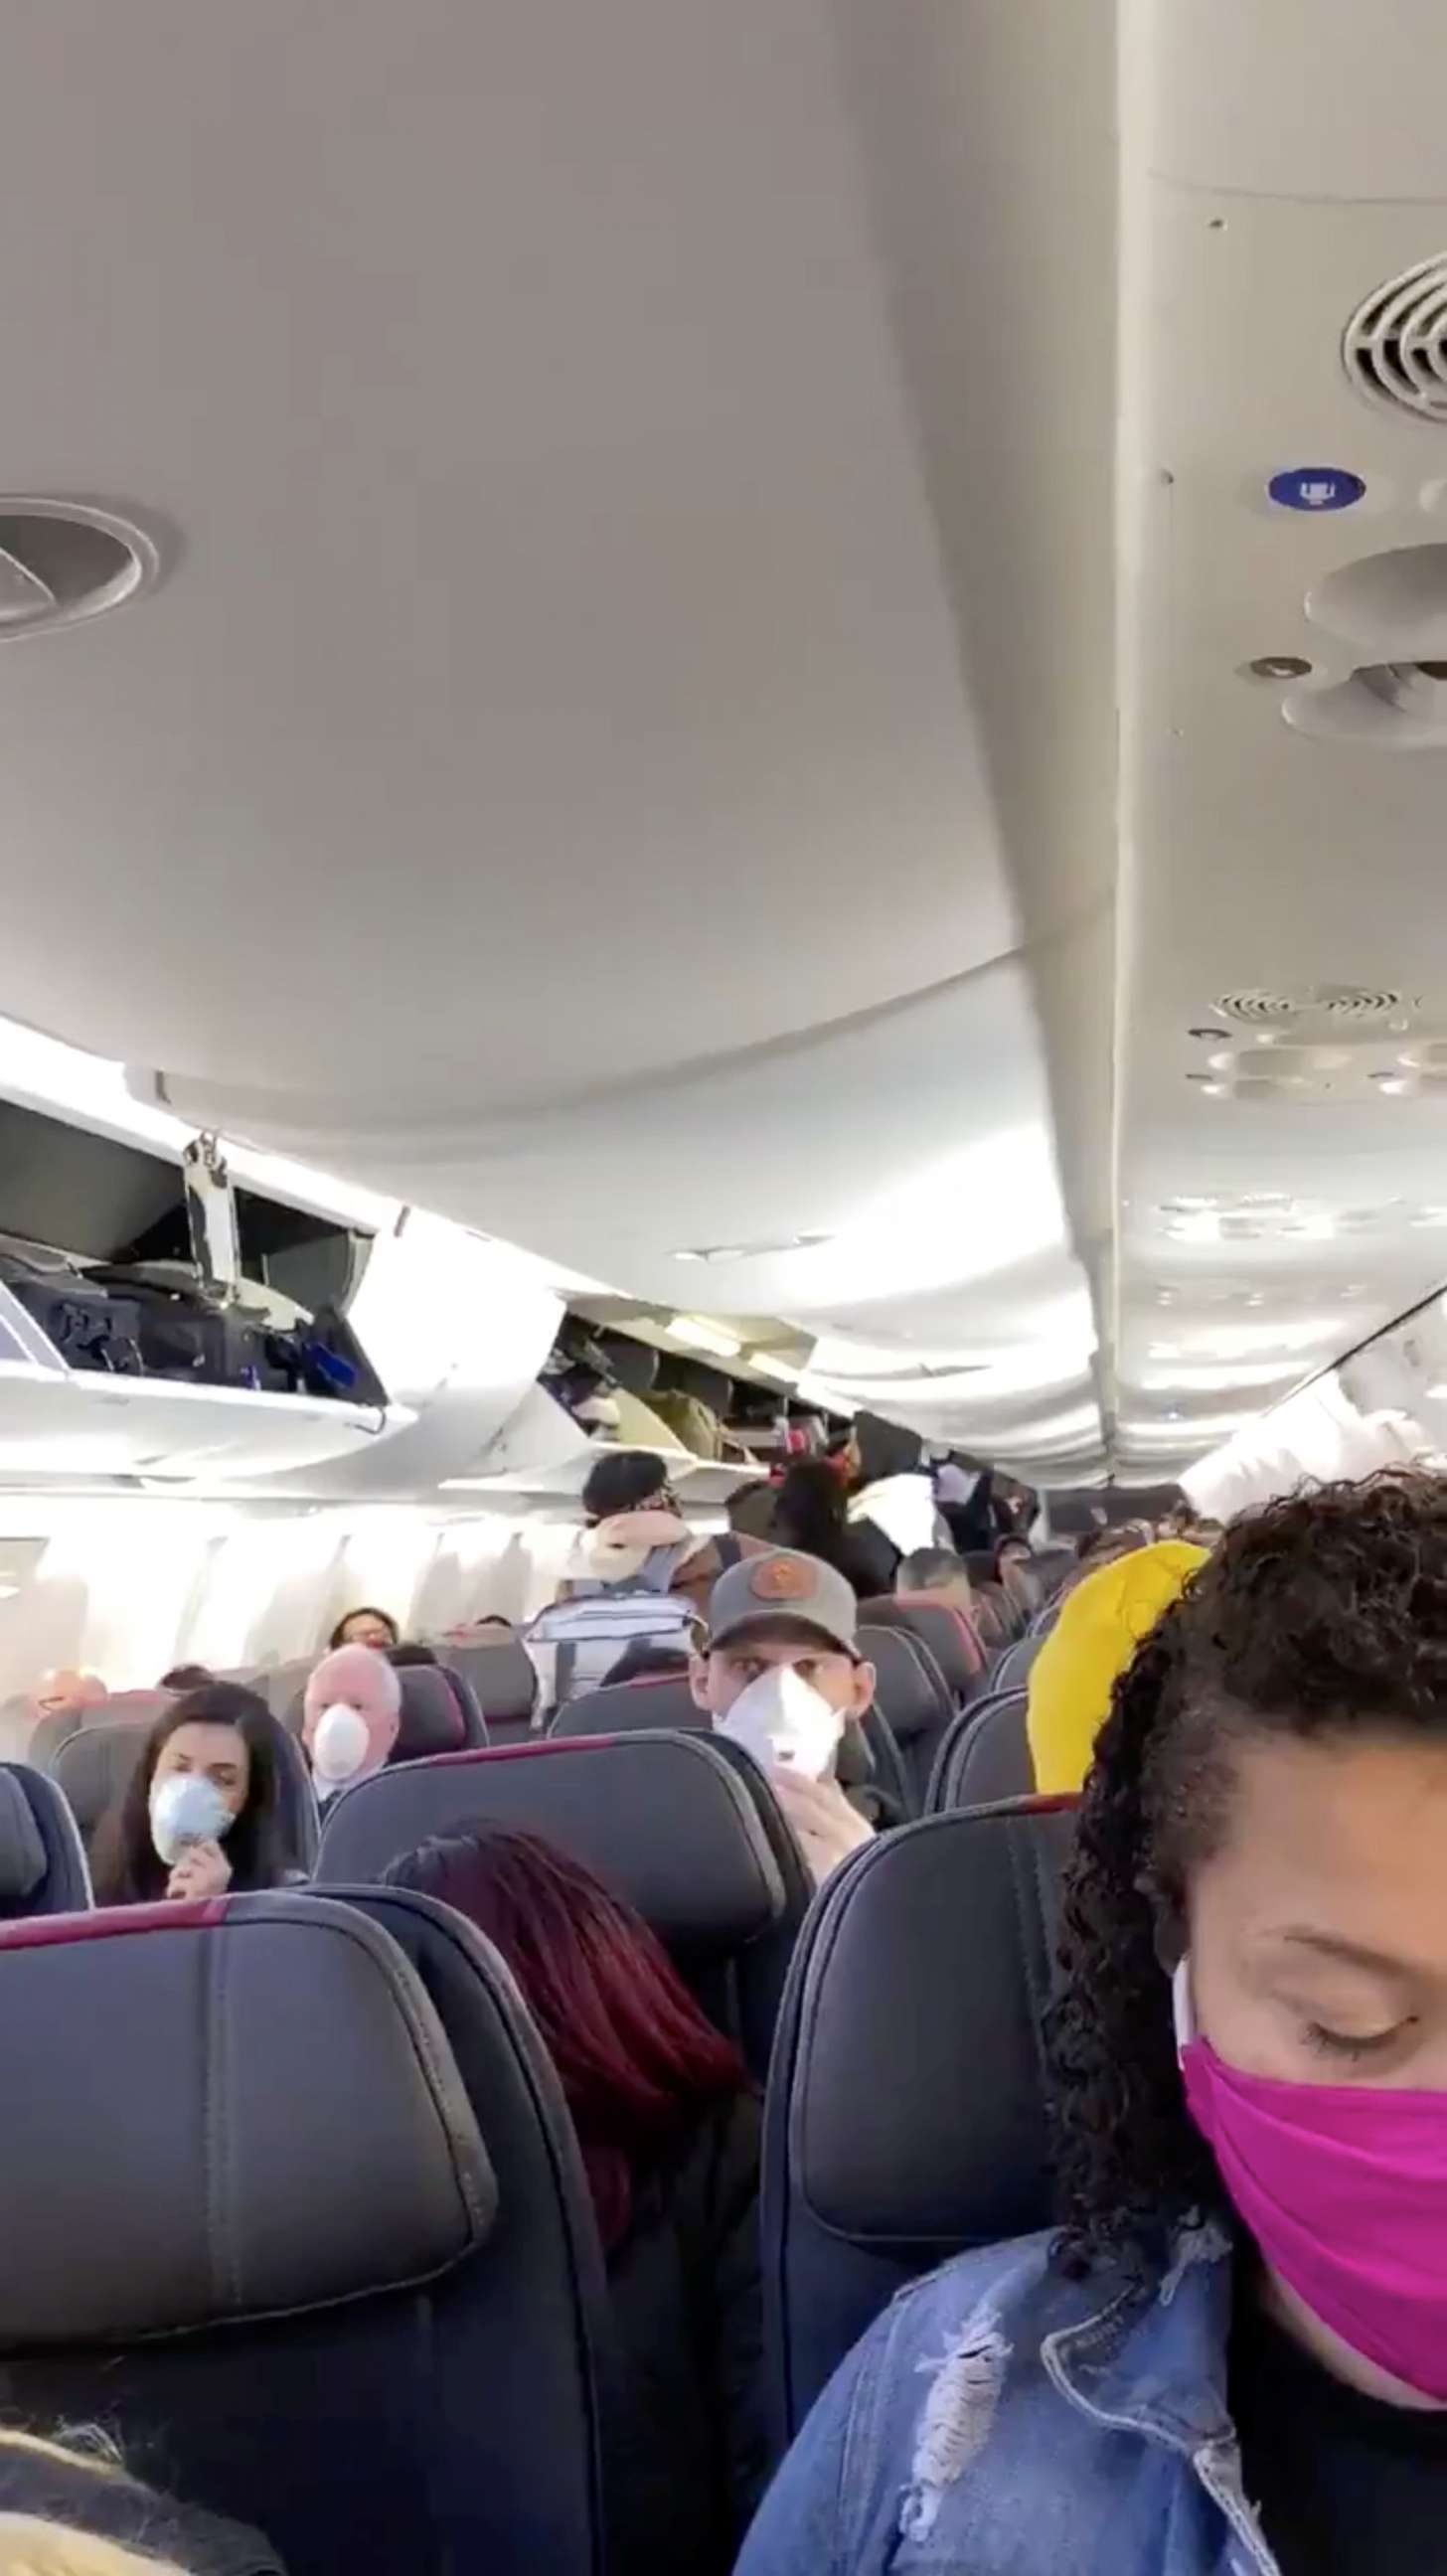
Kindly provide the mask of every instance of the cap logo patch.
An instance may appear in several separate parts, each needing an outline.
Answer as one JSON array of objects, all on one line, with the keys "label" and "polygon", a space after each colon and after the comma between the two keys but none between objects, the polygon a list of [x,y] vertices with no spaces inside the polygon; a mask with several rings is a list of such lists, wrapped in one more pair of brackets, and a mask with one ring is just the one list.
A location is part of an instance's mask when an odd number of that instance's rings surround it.
[{"label": "cap logo patch", "polygon": [[815,1588],[814,1578],[806,1565],[786,1555],[761,1559],[751,1571],[750,1588],[756,1597],[772,1602],[797,1601],[812,1598]]}]

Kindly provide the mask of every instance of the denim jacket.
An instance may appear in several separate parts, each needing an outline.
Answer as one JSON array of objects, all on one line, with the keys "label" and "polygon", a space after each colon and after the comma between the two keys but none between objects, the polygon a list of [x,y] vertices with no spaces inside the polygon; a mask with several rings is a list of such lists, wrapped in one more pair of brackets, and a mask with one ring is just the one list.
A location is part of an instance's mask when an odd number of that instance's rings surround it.
[{"label": "denim jacket", "polygon": [[902,2293],[844,2364],[817,2403],[761,2508],[735,2573],[742,2576],[1073,2576],[1276,2576],[1276,2566],[1243,2491],[1239,2447],[1226,2408],[1226,2359],[1233,2280],[1228,2244],[1217,2229],[1183,2235],[1168,2273],[1143,2287],[1095,2277],[1073,2284],[1051,2269],[1044,2234],[968,2254]]}]

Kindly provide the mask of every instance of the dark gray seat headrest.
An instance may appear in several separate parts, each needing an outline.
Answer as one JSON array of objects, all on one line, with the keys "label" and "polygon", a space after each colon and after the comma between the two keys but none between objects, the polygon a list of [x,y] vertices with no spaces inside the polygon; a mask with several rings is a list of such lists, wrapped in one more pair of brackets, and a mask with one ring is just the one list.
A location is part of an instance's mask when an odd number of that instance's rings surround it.
[{"label": "dark gray seat headrest", "polygon": [[467,1741],[467,1729],[461,1706],[444,1673],[436,1665],[409,1665],[398,1669],[397,1676],[401,1689],[401,1711],[398,1737],[391,1761],[403,1762],[463,1749]]},{"label": "dark gray seat headrest", "polygon": [[11,1772],[0,1769],[0,1917],[18,1905],[23,1905],[42,1886],[47,1874],[47,1859],[44,1841],[20,1780]]},{"label": "dark gray seat headrest", "polygon": [[[0,1930],[0,2050],[9,2073],[0,2141],[0,2206],[5,2210],[6,2258],[0,2270],[0,2348],[116,2343],[320,2307],[427,2280],[454,2266],[486,2239],[497,2198],[491,2168],[440,2023],[416,1973],[385,1935],[352,1909],[303,1895],[254,1897],[37,1919]],[[102,2179],[91,2150],[104,2137]]]},{"label": "dark gray seat headrest", "polygon": [[773,1929],[784,1917],[786,1892],[749,1792],[706,1738],[643,1733],[621,1738],[557,1741],[448,1756],[383,1771],[342,1792],[327,1808],[316,1876],[320,1884],[377,1880],[390,1862],[427,1840],[481,1821],[532,1832],[578,1859],[639,1911],[663,1941],[696,1955],[731,1954]]},{"label": "dark gray seat headrest", "polygon": [[858,1634],[859,1653],[876,1666],[876,1704],[900,1745],[941,1725],[952,1712],[952,1701],[932,1657],[916,1637],[904,1629],[861,1625]]},{"label": "dark gray seat headrest", "polygon": [[[817,2222],[856,2242],[965,2244],[993,2241],[1038,2226],[1048,2211],[1043,2015],[1052,1990],[1062,1871],[1074,1832],[1075,1799],[933,1817],[879,1840],[825,1895],[808,1961],[789,2121],[796,2186]],[[949,1994],[938,1984],[948,1962]]]},{"label": "dark gray seat headrest", "polygon": [[442,1665],[455,1667],[470,1684],[485,1719],[516,1723],[532,1716],[539,1697],[539,1675],[524,1646],[518,1641],[472,1643],[444,1640],[438,1648]]},{"label": "dark gray seat headrest", "polygon": [[51,1758],[50,1775],[65,1795],[84,1839],[89,1841],[101,1819],[124,1793],[142,1757],[150,1733],[149,1727],[128,1720],[86,1728],[67,1738]]}]

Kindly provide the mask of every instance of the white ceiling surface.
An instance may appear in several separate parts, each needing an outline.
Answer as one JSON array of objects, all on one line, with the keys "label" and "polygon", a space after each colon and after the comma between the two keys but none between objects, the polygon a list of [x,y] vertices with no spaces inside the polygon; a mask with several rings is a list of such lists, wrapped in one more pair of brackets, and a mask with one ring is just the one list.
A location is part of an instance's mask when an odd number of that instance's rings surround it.
[{"label": "white ceiling surface", "polygon": [[[1423,0],[1363,11],[1344,0],[1162,0],[1124,15],[1122,444],[1123,666],[1120,1456],[1175,1465],[1440,1281],[1447,1266],[1442,1100],[1397,1096],[1372,1084],[1414,1040],[1447,1037],[1447,909],[1441,901],[1442,753],[1311,737],[1283,721],[1283,686],[1242,676],[1240,666],[1261,654],[1295,654],[1314,664],[1308,695],[1394,653],[1323,628],[1304,603],[1328,572],[1378,550],[1447,540],[1434,486],[1447,471],[1447,429],[1375,408],[1346,382],[1339,353],[1343,327],[1363,295],[1447,243],[1447,174],[1430,65],[1441,61],[1441,9]],[[1256,1098],[1212,1094],[1207,1039],[1218,997],[1244,987],[1291,991],[1334,982],[1403,996],[1323,1080]],[[1315,518],[1269,507],[1262,487],[1275,470],[1307,463],[1352,468],[1369,486],[1357,509]],[[1303,1039],[1341,1036],[1326,1020],[1302,1025]]]},{"label": "white ceiling surface", "polygon": [[[0,1010],[163,1076],[174,1109],[514,1239],[631,1293],[911,1335],[922,1316],[933,1355],[1040,1354],[1041,1421],[1082,1358],[1080,1254],[1096,1270],[1109,1233],[1114,62],[1111,9],[1044,0],[879,10],[871,0],[639,0],[470,11],[449,0],[262,0],[226,13],[180,0],[59,0],[6,19],[0,166],[30,221],[0,239],[6,378],[0,487],[112,499],[177,531],[174,567],[157,597],[92,628],[13,642],[0,658]],[[678,1248],[821,1230],[838,1240],[817,1253],[689,1271]]]}]

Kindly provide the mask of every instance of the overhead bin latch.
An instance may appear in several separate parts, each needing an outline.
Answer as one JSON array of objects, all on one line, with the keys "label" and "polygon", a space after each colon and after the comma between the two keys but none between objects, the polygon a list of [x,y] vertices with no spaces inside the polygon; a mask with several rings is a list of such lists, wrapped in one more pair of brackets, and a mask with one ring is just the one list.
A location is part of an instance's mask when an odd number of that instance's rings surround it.
[{"label": "overhead bin latch", "polygon": [[183,1177],[192,1256],[205,1284],[230,1296],[239,1295],[241,1284],[241,1258],[234,1192],[216,1134],[203,1131],[186,1146],[183,1157]]}]

